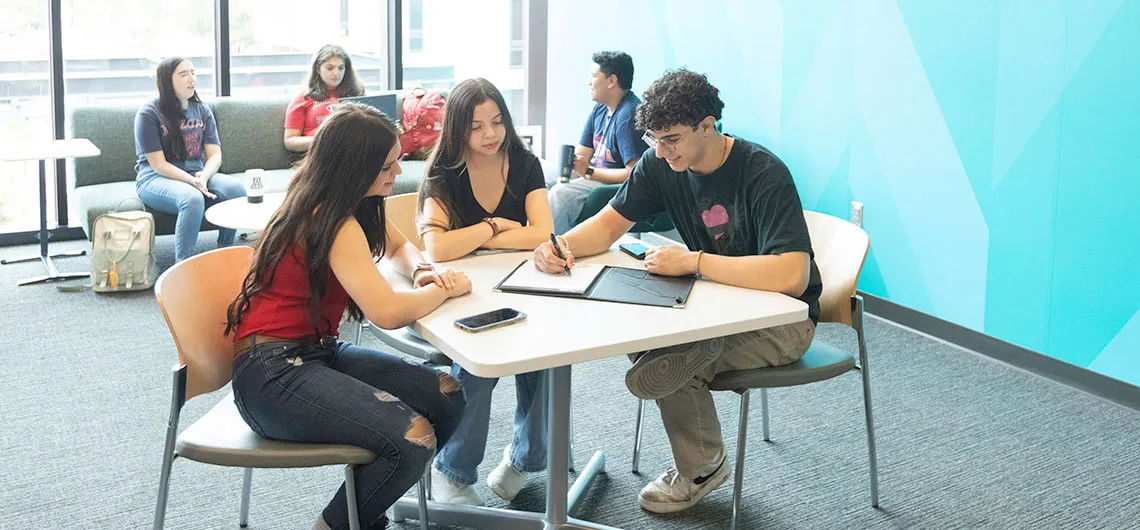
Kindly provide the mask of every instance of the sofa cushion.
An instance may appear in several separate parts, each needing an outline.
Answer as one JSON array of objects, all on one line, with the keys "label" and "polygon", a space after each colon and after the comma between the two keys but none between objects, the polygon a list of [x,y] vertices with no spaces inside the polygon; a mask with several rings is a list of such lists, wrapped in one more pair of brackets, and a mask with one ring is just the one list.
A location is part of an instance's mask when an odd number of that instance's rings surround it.
[{"label": "sofa cushion", "polygon": [[[76,217],[80,219],[83,229],[89,241],[92,237],[91,229],[96,218],[105,213],[120,210],[136,209],[141,202],[136,192],[134,180],[127,182],[114,182],[76,187],[71,196],[71,201]],[[155,235],[168,235],[174,233],[176,216],[156,211],[148,207],[145,209],[155,217]],[[214,230],[219,228],[203,220],[201,230]],[[137,203],[127,199],[134,199]]]},{"label": "sofa cushion", "polygon": [[236,175],[252,168],[271,170],[286,169],[290,167],[288,152],[285,148],[283,139],[285,111],[291,99],[269,98],[230,97],[214,99],[211,103],[218,129],[222,150],[222,172]]},{"label": "sofa cushion", "polygon": [[68,159],[69,173],[74,176],[74,183],[76,187],[114,182],[130,182],[132,187],[136,176],[135,165],[137,158],[134,141],[134,121],[139,105],[113,104],[87,107],[68,107],[70,111],[67,121],[70,138],[87,138],[101,150],[100,156],[75,159]]}]

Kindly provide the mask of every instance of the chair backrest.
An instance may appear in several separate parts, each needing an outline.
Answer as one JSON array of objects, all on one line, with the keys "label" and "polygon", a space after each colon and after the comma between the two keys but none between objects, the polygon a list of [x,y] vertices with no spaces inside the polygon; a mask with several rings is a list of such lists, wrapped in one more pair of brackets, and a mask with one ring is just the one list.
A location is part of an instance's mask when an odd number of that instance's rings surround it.
[{"label": "chair backrest", "polygon": [[164,273],[155,284],[155,294],[177,348],[180,362],[187,366],[186,400],[218,389],[228,383],[232,375],[232,337],[225,334],[227,308],[240,291],[242,283],[250,268],[253,249],[246,246],[236,246],[210,251],[190,258],[175,265]]},{"label": "chair backrest", "polygon": [[385,215],[404,236],[420,250],[425,249],[416,224],[417,193],[406,193],[404,194],[390,196],[385,199]]},{"label": "chair backrest", "polygon": [[869,248],[869,237],[864,230],[850,222],[830,215],[805,210],[804,214],[812,243],[816,263],[821,275],[823,289],[820,298],[820,322],[836,322],[852,325],[850,299],[856,292],[859,275]]}]

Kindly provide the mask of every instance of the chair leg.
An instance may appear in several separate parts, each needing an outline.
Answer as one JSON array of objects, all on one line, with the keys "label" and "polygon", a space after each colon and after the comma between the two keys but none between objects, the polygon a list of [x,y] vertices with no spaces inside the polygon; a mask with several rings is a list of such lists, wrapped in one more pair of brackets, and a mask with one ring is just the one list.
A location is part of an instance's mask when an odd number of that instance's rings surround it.
[{"label": "chair leg", "polygon": [[153,530],[162,530],[164,526],[164,519],[168,496],[170,477],[173,463],[177,455],[169,447],[165,454],[161,468],[159,489],[153,525]]},{"label": "chair leg", "polygon": [[368,324],[368,321],[362,320],[359,324],[356,331],[356,335],[354,344],[360,345],[359,344],[361,340],[363,331]]},{"label": "chair leg", "polygon": [[864,311],[863,300],[861,296],[857,295],[852,297],[852,322],[857,334],[860,360],[860,371],[862,380],[866,426],[868,445],[871,497],[873,507],[879,508],[879,493],[877,461],[877,453],[875,441],[868,359],[863,322]]},{"label": "chair leg", "polygon": [[767,392],[766,388],[760,388],[762,419],[762,428],[763,440],[766,442],[770,442],[769,418],[769,413]]},{"label": "chair leg", "polygon": [[642,437],[642,428],[644,407],[645,401],[638,398],[638,404],[635,423],[635,441],[632,459],[632,473],[639,474],[639,466],[640,452]]},{"label": "chair leg", "polygon": [[349,523],[350,530],[360,530],[360,525],[354,475],[355,466],[351,464],[345,466],[345,480],[347,503]]},{"label": "chair leg", "polygon": [[429,526],[429,522],[427,508],[427,490],[425,480],[421,478],[418,485],[419,493],[418,497],[419,523],[421,530],[428,530]]},{"label": "chair leg", "polygon": [[181,409],[185,401],[186,377],[187,369],[185,365],[177,365],[172,372],[172,398],[164,447],[163,460],[160,475],[160,479],[153,525],[154,530],[162,530],[164,526],[164,520],[169,490],[169,485],[173,462],[178,456],[175,450]]},{"label": "chair leg", "polygon": [[737,449],[734,482],[732,516],[730,530],[736,530],[741,507],[742,485],[745,457],[750,390],[745,389],[740,395],[740,408],[738,425]]},{"label": "chair leg", "polygon": [[241,497],[239,524],[240,528],[246,528],[248,525],[248,519],[250,499],[252,468],[245,468],[243,475],[242,498]]}]

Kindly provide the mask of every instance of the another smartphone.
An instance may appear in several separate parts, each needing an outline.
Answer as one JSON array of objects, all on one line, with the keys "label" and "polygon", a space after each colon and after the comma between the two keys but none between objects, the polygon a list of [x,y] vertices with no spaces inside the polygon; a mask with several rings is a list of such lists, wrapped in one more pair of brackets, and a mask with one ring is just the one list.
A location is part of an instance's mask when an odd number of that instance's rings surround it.
[{"label": "another smartphone", "polygon": [[500,309],[467,317],[458,319],[454,322],[457,327],[469,332],[479,332],[513,323],[522,321],[526,319],[526,314],[517,310],[509,308]]},{"label": "another smartphone", "polygon": [[643,260],[648,249],[645,245],[634,243],[619,244],[620,250],[633,257],[639,260]]}]

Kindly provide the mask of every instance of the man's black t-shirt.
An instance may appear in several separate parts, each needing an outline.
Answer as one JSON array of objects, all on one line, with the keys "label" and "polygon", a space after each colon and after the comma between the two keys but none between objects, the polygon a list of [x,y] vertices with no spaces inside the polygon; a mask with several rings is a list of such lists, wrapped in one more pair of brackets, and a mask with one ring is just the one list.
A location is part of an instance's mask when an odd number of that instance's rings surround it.
[{"label": "man's black t-shirt", "polygon": [[809,283],[803,294],[797,297],[808,305],[810,319],[817,323],[819,315],[819,298],[822,286],[800,200],[789,170],[776,156],[760,145],[736,138],[725,164],[712,173],[701,176],[690,171],[676,172],[650,150],[646,151],[609,204],[620,214],[631,222],[649,219],[664,211],[670,215],[684,242],[690,250],[703,250],[707,253],[728,256],[772,255],[798,251],[807,253],[811,257]]},{"label": "man's black t-shirt", "polygon": [[526,196],[532,191],[545,188],[545,181],[541,164],[535,155],[528,151],[520,149],[511,151],[508,156],[509,163],[506,186],[499,203],[493,212],[486,211],[475,198],[470,181],[470,176],[465,167],[451,170],[445,168],[446,177],[445,181],[450,185],[450,193],[457,211],[452,214],[459,218],[450,221],[457,229],[477,224],[487,217],[499,217],[509,219],[526,225],[528,220],[525,205]]}]

